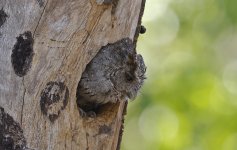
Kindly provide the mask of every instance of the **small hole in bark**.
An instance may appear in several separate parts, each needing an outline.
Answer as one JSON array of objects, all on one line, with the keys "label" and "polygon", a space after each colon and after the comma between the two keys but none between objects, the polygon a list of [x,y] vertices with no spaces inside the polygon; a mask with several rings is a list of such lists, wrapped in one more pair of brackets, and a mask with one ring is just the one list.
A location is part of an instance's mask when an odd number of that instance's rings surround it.
[{"label": "small hole in bark", "polygon": [[26,149],[26,141],[23,134],[23,131],[20,126],[19,123],[15,122],[14,120],[10,115],[6,113],[2,107],[0,107],[0,150],[21,150]]},{"label": "small hole in bark", "polygon": [[17,76],[22,77],[26,75],[30,68],[34,53],[33,52],[33,45],[34,41],[32,35],[33,34],[29,31],[28,31],[24,33],[19,35],[20,36],[16,38],[17,40],[16,44],[15,44],[13,49],[12,51],[11,60],[13,68]]},{"label": "small hole in bark", "polygon": [[4,11],[3,8],[0,10],[0,27],[4,24],[8,16]]},{"label": "small hole in bark", "polygon": [[59,116],[62,110],[64,110],[68,103],[69,91],[67,87],[61,82],[48,82],[46,86],[42,91],[41,94],[40,105],[42,113],[48,117],[51,122],[54,122]]}]

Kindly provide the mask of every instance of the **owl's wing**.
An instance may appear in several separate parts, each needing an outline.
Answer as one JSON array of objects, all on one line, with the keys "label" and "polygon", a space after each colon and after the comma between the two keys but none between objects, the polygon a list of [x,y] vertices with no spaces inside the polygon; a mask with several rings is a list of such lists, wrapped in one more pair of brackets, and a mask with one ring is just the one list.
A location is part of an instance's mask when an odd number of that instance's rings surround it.
[{"label": "owl's wing", "polygon": [[106,78],[105,77],[105,76],[98,71],[99,72],[90,72],[84,73],[81,79],[78,90],[79,94],[88,101],[94,102],[97,103],[101,103],[105,101],[106,99],[106,97],[114,87],[113,86],[112,82]]}]

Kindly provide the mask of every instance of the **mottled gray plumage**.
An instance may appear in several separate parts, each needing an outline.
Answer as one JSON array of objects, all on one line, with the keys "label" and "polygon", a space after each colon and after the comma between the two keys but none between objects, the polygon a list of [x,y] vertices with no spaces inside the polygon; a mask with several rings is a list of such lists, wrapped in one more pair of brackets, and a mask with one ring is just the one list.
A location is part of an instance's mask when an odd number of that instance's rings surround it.
[{"label": "mottled gray plumage", "polygon": [[134,99],[142,85],[145,78],[146,67],[143,60],[142,56],[136,53],[134,49],[133,42],[129,38],[125,38],[112,44],[109,44],[103,47],[87,66],[83,73],[77,89],[77,101],[80,107],[85,110],[89,110],[96,106],[110,102],[114,103],[120,100]]}]

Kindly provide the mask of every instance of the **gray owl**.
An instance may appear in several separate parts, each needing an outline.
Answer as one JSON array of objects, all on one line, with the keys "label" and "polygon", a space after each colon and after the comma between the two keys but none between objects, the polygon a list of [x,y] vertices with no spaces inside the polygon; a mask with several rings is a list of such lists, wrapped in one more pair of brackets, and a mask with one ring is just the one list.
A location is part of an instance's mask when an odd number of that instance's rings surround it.
[{"label": "gray owl", "polygon": [[86,67],[85,71],[83,73],[77,89],[77,102],[80,108],[81,108],[85,111],[89,111],[92,110],[98,106],[108,103],[113,103],[117,102],[121,100],[135,99],[139,90],[141,87],[145,78],[146,67],[143,60],[142,56],[136,53],[134,49],[133,42],[129,38],[125,38],[112,44],[109,44],[101,48],[97,54]]}]

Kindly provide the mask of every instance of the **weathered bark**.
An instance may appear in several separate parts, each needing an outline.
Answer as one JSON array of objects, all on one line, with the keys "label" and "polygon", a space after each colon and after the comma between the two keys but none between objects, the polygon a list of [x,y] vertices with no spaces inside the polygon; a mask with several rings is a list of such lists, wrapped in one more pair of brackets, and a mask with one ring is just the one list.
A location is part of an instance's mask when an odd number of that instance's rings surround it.
[{"label": "weathered bark", "polygon": [[[144,5],[144,0],[119,0],[118,3],[108,4],[99,4],[94,0],[0,0],[0,109],[0,150],[7,146],[13,148],[17,145],[21,148],[27,147],[33,149],[46,150],[62,150],[66,149],[79,150],[116,150],[119,146],[119,138],[123,121],[123,112],[126,107],[124,102],[117,104],[108,104],[101,109],[96,118],[81,118],[76,102],[76,89],[82,73],[88,63],[96,54],[101,47],[109,43],[115,42],[123,38],[128,37],[136,42],[137,34],[139,32],[140,20]],[[12,131],[6,131],[13,126]],[[19,134],[13,137],[12,134]]]}]

